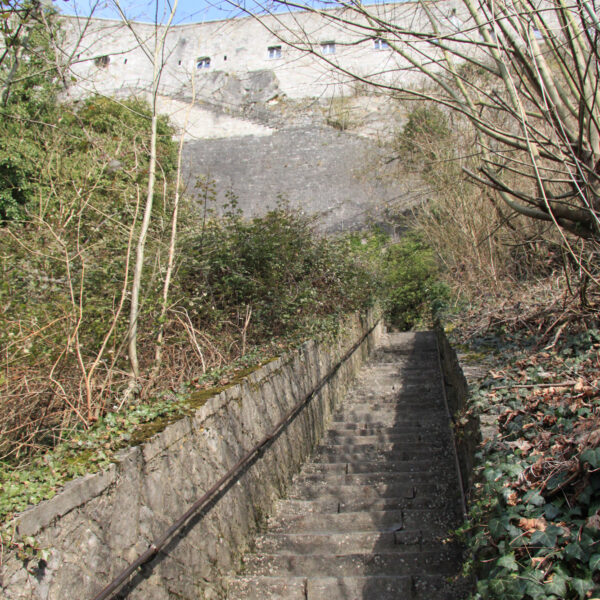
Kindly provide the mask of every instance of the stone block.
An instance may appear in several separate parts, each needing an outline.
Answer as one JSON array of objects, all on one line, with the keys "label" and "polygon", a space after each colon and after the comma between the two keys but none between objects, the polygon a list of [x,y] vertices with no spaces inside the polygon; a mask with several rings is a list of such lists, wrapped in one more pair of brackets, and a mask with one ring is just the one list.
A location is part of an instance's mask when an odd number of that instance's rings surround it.
[{"label": "stone block", "polygon": [[34,507],[21,514],[17,520],[17,533],[22,536],[33,536],[56,519],[64,515],[102,493],[116,480],[116,465],[111,465],[104,471],[79,478],[66,484],[63,490],[53,498]]}]

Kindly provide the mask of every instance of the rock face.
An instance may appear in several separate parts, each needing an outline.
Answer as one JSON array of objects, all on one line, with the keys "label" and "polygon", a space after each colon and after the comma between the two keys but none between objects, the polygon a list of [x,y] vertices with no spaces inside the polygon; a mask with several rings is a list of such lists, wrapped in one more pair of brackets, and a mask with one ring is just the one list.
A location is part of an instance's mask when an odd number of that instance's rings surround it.
[{"label": "rock face", "polygon": [[256,530],[320,438],[331,413],[344,394],[347,386],[377,341],[381,331],[375,313],[361,320],[356,316],[347,322],[337,343],[306,343],[297,351],[268,363],[234,386],[209,399],[191,415],[167,426],[142,445],[127,449],[107,471],[73,481],[57,496],[27,511],[16,520],[18,535],[34,535],[39,546],[49,550],[49,560],[23,562],[13,554],[4,554],[0,584],[0,597],[9,600],[56,600],[92,598],[139,555],[256,444],[270,433],[276,423],[309,394],[313,394],[310,403],[255,461],[242,471],[209,507],[192,518],[148,565],[134,577],[123,593],[130,600],[152,600],[214,598],[222,596],[221,576],[235,567]]},{"label": "rock face", "polygon": [[253,552],[244,557],[244,571],[229,580],[228,600],[398,600],[455,600],[464,597],[458,588],[445,582],[460,572],[461,550],[456,544],[444,542],[449,530],[457,526],[461,518],[461,501],[448,417],[444,404],[442,383],[434,333],[390,334],[371,363],[361,371],[358,383],[339,408],[315,455],[295,480],[287,499],[279,501],[266,531],[257,539]]},{"label": "rock face", "polygon": [[[251,71],[243,74],[229,73],[225,71],[212,71],[204,75],[201,88],[197,90],[196,97],[200,100],[224,107],[237,108],[257,103],[265,103],[277,97],[281,92],[277,78],[273,70],[263,70]],[[190,91],[184,86],[180,93],[174,95],[186,101],[190,99]]]}]

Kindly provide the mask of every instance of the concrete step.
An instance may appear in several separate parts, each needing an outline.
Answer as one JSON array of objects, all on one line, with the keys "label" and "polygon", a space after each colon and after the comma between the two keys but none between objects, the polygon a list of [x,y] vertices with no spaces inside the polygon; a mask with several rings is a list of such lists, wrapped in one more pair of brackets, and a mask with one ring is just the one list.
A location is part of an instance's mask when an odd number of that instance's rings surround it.
[{"label": "concrete step", "polygon": [[432,461],[423,457],[419,460],[411,459],[393,461],[382,459],[378,461],[331,462],[312,462],[306,465],[302,470],[302,474],[308,475],[328,473],[345,474],[380,473],[404,473],[427,472],[437,473],[440,472],[445,472],[454,465],[450,457],[446,457],[446,460],[440,460]]},{"label": "concrete step", "polygon": [[434,407],[406,408],[406,410],[400,409],[396,406],[392,404],[388,406],[380,405],[379,407],[366,404],[358,404],[345,407],[335,413],[333,417],[333,423],[335,423],[345,420],[353,422],[361,422],[366,415],[370,419],[365,422],[379,423],[385,425],[389,423],[390,419],[393,419],[392,425],[405,427],[409,426],[415,422],[419,423],[424,421],[431,425],[438,424],[442,426],[447,426],[447,418],[442,406]]},{"label": "concrete step", "polygon": [[360,577],[287,577],[247,576],[230,580],[228,591],[228,600],[361,600],[366,597],[375,600],[395,600],[412,598],[414,583],[411,577],[382,576]]},{"label": "concrete step", "polygon": [[424,407],[436,407],[443,403],[443,394],[411,394],[395,391],[372,393],[374,392],[363,390],[357,390],[347,397],[341,402],[340,407],[352,405],[360,406],[365,405],[369,406],[374,405],[385,407],[394,406],[409,409],[416,409]]},{"label": "concrete step", "polygon": [[307,600],[307,580],[305,577],[271,576],[240,576],[229,578],[227,582],[227,600]]},{"label": "concrete step", "polygon": [[306,534],[299,533],[289,534],[266,534],[257,538],[253,554],[280,554],[289,555],[328,554],[343,555],[350,554],[389,553],[393,554],[422,551],[434,551],[439,546],[439,541],[433,533],[419,530],[409,530],[392,533],[358,532],[346,533]]},{"label": "concrete step", "polygon": [[427,450],[433,453],[438,452],[442,455],[447,455],[449,451],[444,444],[444,440],[440,439],[425,440],[421,439],[416,439],[412,441],[393,443],[335,444],[331,443],[325,446],[317,446],[315,453],[315,459],[319,462],[327,462],[330,458],[337,462],[367,461],[383,457],[389,457],[390,460],[404,456],[406,452],[418,450]]},{"label": "concrete step", "polygon": [[303,499],[310,500],[328,495],[337,497],[342,501],[352,498],[357,501],[387,498],[404,498],[409,499],[427,496],[453,497],[452,492],[457,489],[455,482],[443,483],[439,481],[427,483],[404,481],[403,482],[371,484],[361,485],[346,485],[342,484],[325,486],[321,484],[309,482],[301,486],[293,486],[288,495],[289,499]]},{"label": "concrete step", "polygon": [[406,509],[362,512],[364,511],[336,513],[314,513],[296,514],[291,511],[287,512],[282,511],[268,519],[268,530],[272,533],[326,533],[372,532],[389,533],[405,530],[435,530],[436,535],[440,528],[449,528],[456,522],[456,513],[452,511],[443,511],[427,509]]},{"label": "concrete step", "polygon": [[328,433],[321,442],[321,446],[348,445],[358,445],[381,444],[396,443],[405,444],[408,442],[422,442],[428,438],[431,442],[437,440],[444,430],[440,427],[436,430],[432,428],[426,428],[422,425],[411,427],[412,433],[387,433],[367,435],[362,435],[334,433]]},{"label": "concrete step", "polygon": [[[400,462],[413,459],[419,460],[425,457],[431,457],[433,461],[449,459],[447,449],[441,446],[429,447],[425,444],[419,444],[416,448],[414,444],[407,444],[403,450],[399,448],[386,452],[369,449],[366,445],[359,448],[351,447],[347,445],[338,447],[334,446],[322,448],[318,453],[314,455],[314,461],[321,463],[340,463],[379,462],[388,460],[392,462]],[[352,451],[344,450],[344,448],[351,448]]]},{"label": "concrete step", "polygon": [[409,551],[402,554],[376,553],[339,555],[322,554],[300,555],[281,555],[275,554],[247,555],[244,559],[244,573],[248,575],[304,577],[326,576],[330,577],[366,575],[410,576],[434,573],[446,575],[455,574],[459,561],[459,555],[450,549],[430,552],[421,552]]},{"label": "concrete step", "polygon": [[460,572],[461,548],[454,543],[446,543],[448,531],[458,525],[461,517],[460,500],[451,441],[451,433],[444,407],[435,336],[429,333],[390,334],[386,346],[377,350],[373,362],[360,373],[356,386],[334,413],[331,424],[311,460],[294,480],[286,498],[276,502],[275,512],[267,521],[267,530],[256,539],[253,552],[245,557],[243,574],[229,580],[228,599],[238,600],[461,600],[469,595],[447,584],[444,579]]},{"label": "concrete step", "polygon": [[408,426],[417,427],[443,427],[447,425],[447,416],[441,411],[433,418],[430,411],[424,411],[421,415],[400,414],[395,411],[377,411],[366,408],[361,410],[348,409],[334,415],[332,419],[333,424],[350,421],[366,426],[381,425],[389,427],[399,426],[404,427]]},{"label": "concrete step", "polygon": [[298,505],[294,510],[299,513],[333,513],[367,511],[377,511],[396,510],[404,508],[439,509],[454,505],[458,506],[461,494],[438,495],[433,496],[425,494],[408,497],[379,497],[374,495],[368,496],[362,495],[358,496],[354,495],[342,497],[330,494],[325,494],[313,499],[305,499],[290,498],[277,501],[277,508],[286,503]]},{"label": "concrete step", "polygon": [[382,485],[404,485],[409,486],[418,483],[442,483],[451,484],[455,482],[453,474],[437,470],[439,472],[427,471],[403,472],[387,472],[343,473],[332,472],[316,473],[302,473],[296,478],[294,483],[299,487],[304,488],[311,485],[318,486],[323,490],[344,485],[360,487]]},{"label": "concrete step", "polygon": [[420,424],[416,426],[396,425],[388,426],[384,424],[371,424],[363,426],[350,421],[333,423],[326,433],[323,439],[327,441],[336,437],[347,435],[360,436],[378,435],[417,436],[429,432],[437,434],[437,431],[447,433],[447,424],[442,428],[435,430],[427,423],[427,428]]},{"label": "concrete step", "polygon": [[244,576],[230,579],[228,600],[458,600],[467,597],[468,593],[464,590],[456,590],[446,582],[443,576],[376,576],[328,577],[290,577]]}]

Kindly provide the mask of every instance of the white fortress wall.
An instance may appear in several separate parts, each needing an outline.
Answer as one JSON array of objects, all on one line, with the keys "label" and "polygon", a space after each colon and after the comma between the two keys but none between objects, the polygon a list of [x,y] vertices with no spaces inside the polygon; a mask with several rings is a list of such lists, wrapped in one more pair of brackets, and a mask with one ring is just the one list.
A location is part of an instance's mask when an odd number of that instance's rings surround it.
[{"label": "white fortress wall", "polygon": [[[325,16],[309,12],[296,12],[262,17],[264,25],[252,17],[176,26],[171,27],[167,36],[160,93],[169,96],[190,96],[193,75],[199,98],[210,98],[216,89],[226,85],[224,77],[216,78],[214,74],[233,75],[243,83],[249,72],[270,71],[275,75],[280,93],[292,98],[329,96],[352,93],[355,89],[354,80],[304,50],[310,48],[344,70],[358,73],[368,78],[390,83],[401,77],[404,84],[420,78],[404,59],[390,49],[377,44],[369,31],[358,26],[350,27],[334,22],[330,17],[343,19],[347,16],[342,8],[323,12]],[[70,93],[78,97],[97,92],[105,94],[128,94],[149,88],[152,78],[152,60],[139,46],[138,39],[146,42],[151,55],[156,28],[152,24],[132,23],[135,34],[121,21],[64,17],[63,22],[67,35],[66,50],[75,60],[72,70],[77,79]],[[414,2],[368,6],[369,10],[376,10],[383,20],[413,28],[426,29],[430,27]],[[455,27],[462,4],[455,0],[443,0],[432,4],[432,10],[445,24],[446,31]],[[420,47],[406,49],[419,61],[424,60]],[[281,39],[291,42],[303,50],[288,46]]]}]

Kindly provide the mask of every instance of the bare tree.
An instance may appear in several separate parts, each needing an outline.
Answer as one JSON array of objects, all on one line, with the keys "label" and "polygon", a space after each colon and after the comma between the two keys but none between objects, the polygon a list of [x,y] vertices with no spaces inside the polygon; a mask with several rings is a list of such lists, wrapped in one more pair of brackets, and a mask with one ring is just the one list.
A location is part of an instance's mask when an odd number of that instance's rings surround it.
[{"label": "bare tree", "polygon": [[[301,0],[274,0],[268,4],[247,3],[240,7],[257,17],[278,39],[299,51],[312,54],[345,77],[396,97],[409,97],[433,101],[465,118],[476,130],[480,162],[477,169],[467,172],[475,181],[492,190],[513,212],[556,224],[564,236],[567,231],[581,239],[599,240],[600,113],[598,50],[599,21],[596,4],[588,0],[459,0],[455,2],[429,2],[425,0],[402,4],[363,4],[357,0],[328,2],[326,10]],[[375,48],[390,53],[386,67],[375,72],[361,69],[357,56]],[[313,13],[321,24],[310,29],[292,13],[287,19],[278,12],[283,7],[292,11],[300,9]],[[335,55],[323,41],[323,30],[335,31]]]},{"label": "bare tree", "polygon": [[[157,18],[155,22],[155,34],[153,38],[153,48],[148,48],[145,42],[138,35],[132,22],[128,20],[118,0],[115,0],[115,5],[122,17],[124,22],[138,41],[141,47],[152,62],[153,68],[153,74],[150,92],[150,99],[152,114],[150,148],[149,172],[145,204],[142,222],[137,244],[136,260],[134,266],[130,310],[128,344],[129,359],[132,372],[132,379],[134,383],[140,378],[140,370],[137,349],[138,320],[140,312],[140,294],[144,263],[145,246],[152,213],[157,164],[157,128],[159,114],[157,104],[161,77],[163,70],[164,51],[166,38],[177,10],[178,0],[174,0],[165,25],[160,25]],[[177,214],[175,211],[174,218],[176,223]],[[170,280],[170,269],[167,276]]]}]

